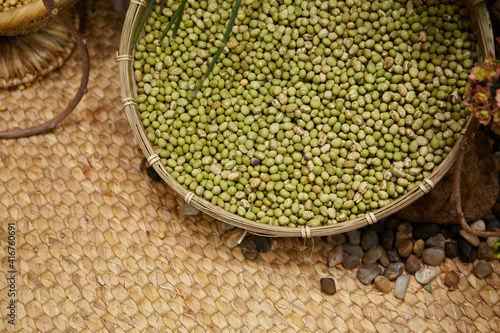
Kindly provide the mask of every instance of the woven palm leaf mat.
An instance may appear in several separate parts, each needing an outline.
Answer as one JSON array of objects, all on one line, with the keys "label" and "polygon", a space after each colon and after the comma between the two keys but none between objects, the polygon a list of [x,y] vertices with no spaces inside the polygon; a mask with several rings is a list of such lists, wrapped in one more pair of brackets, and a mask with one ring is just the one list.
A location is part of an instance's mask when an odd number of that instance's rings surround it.
[{"label": "woven palm leaf mat", "polygon": [[[75,111],[54,132],[41,136],[0,142],[0,255],[2,266],[0,274],[0,331],[35,332],[404,332],[500,332],[500,263],[493,263],[494,273],[486,279],[478,279],[470,272],[473,265],[447,259],[438,269],[438,277],[432,281],[432,291],[428,292],[412,278],[405,301],[395,299],[393,292],[382,296],[371,286],[364,286],[355,278],[355,272],[337,268],[327,271],[324,258],[330,248],[322,240],[280,239],[274,241],[275,249],[263,255],[258,262],[245,261],[240,249],[228,249],[221,239],[220,225],[206,216],[185,218],[178,206],[183,202],[162,183],[154,183],[141,168],[142,157],[122,110],[115,54],[118,48],[121,24],[107,2],[94,0],[88,3],[88,30],[92,69],[88,93]],[[0,103],[8,108],[0,114],[0,130],[30,126],[51,118],[63,108],[79,84],[79,57],[75,53],[62,68],[24,90],[0,90]],[[9,286],[6,279],[11,275],[7,256],[8,222],[15,223],[15,269],[16,297],[15,326],[8,324]],[[338,293],[327,297],[319,290],[319,280],[332,274],[337,284]],[[461,276],[458,290],[449,292],[442,281],[448,270],[456,270]],[[158,232],[166,232],[166,239],[159,240]]]}]

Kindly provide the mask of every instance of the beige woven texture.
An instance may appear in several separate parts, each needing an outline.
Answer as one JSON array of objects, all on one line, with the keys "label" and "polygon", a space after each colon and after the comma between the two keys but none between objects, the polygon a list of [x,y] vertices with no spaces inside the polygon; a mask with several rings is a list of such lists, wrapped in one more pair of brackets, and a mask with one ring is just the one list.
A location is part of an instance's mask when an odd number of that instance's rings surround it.
[{"label": "beige woven texture", "polygon": [[[396,300],[392,292],[382,296],[371,286],[363,286],[355,277],[355,272],[338,268],[327,270],[324,260],[330,247],[321,240],[275,239],[275,250],[264,254],[259,262],[245,261],[239,248],[229,249],[223,244],[219,224],[206,217],[186,218],[179,210],[181,199],[162,183],[153,183],[141,168],[143,159],[122,109],[115,54],[119,44],[120,24],[107,1],[89,1],[89,40],[92,68],[89,92],[75,111],[53,133],[30,138],[0,142],[0,332],[331,332],[476,332],[500,331],[500,263],[494,263],[494,273],[486,279],[478,279],[470,272],[473,265],[447,259],[438,269],[438,277],[431,282],[432,292],[425,291],[412,277],[405,301]],[[79,57],[75,53],[62,68],[24,90],[0,90],[0,103],[8,108],[0,114],[0,131],[16,126],[26,127],[51,118],[65,106],[79,84]],[[15,328],[6,323],[7,305],[7,224],[10,220],[16,223],[17,315]],[[338,291],[335,296],[325,296],[319,289],[319,278],[330,277],[334,275]],[[448,291],[443,282],[444,274],[450,270],[456,270],[461,277],[458,291]],[[157,236],[162,231],[167,234],[163,241]]]}]

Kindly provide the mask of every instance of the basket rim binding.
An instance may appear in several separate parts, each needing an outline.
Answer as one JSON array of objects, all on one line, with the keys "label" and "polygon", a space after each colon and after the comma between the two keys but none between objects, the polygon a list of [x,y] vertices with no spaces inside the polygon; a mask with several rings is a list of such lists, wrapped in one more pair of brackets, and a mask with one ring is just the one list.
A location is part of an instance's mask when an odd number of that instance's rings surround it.
[{"label": "basket rim binding", "polygon": [[[119,69],[123,107],[130,125],[141,149],[149,162],[164,181],[178,194],[182,196],[187,203],[218,220],[243,229],[253,234],[271,237],[298,237],[309,238],[319,236],[325,236],[348,232],[376,222],[395,213],[414,202],[430,191],[439,180],[444,176],[454,163],[464,137],[468,137],[479,126],[475,117],[470,116],[456,143],[449,154],[429,177],[421,181],[419,185],[404,195],[385,206],[374,211],[362,215],[354,219],[327,226],[293,228],[263,224],[245,218],[227,211],[196,195],[179,184],[166,170],[160,162],[160,158],[147,138],[139,119],[138,105],[136,101],[136,94],[135,81],[133,77],[133,56],[132,39],[147,6],[148,0],[132,0],[128,9],[123,28],[117,58]],[[482,63],[489,52],[494,52],[494,44],[490,18],[484,2],[472,2],[472,0],[464,0],[469,9],[472,23],[479,26],[478,45],[480,56],[478,62]]]}]

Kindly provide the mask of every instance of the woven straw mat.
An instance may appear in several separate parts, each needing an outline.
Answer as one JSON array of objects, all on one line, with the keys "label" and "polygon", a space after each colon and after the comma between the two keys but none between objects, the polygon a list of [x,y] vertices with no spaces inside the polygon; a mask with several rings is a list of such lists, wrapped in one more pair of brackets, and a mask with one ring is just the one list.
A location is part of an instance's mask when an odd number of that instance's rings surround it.
[{"label": "woven straw mat", "polygon": [[[364,286],[355,278],[356,272],[337,268],[326,270],[325,257],[330,247],[321,240],[274,239],[275,250],[262,254],[262,260],[255,262],[245,260],[239,248],[229,249],[223,243],[219,224],[205,216],[185,217],[179,209],[182,200],[163,184],[153,182],[141,167],[143,156],[139,151],[122,109],[115,56],[118,48],[121,25],[107,1],[90,0],[88,4],[88,33],[92,67],[89,91],[75,111],[52,133],[23,139],[0,141],[0,255],[2,266],[0,273],[0,331],[33,332],[377,332],[496,332],[500,331],[500,263],[494,263],[494,273],[486,279],[478,279],[470,272],[473,265],[447,259],[438,269],[438,277],[431,282],[432,291],[428,292],[412,278],[405,301],[397,300],[392,292],[382,296],[371,286]],[[0,103],[8,108],[0,114],[0,130],[30,126],[51,118],[63,109],[80,83],[79,54],[75,53],[62,68],[24,90],[0,90]],[[8,222],[16,222],[16,326],[7,324],[8,284],[7,238]],[[334,274],[338,292],[332,296],[324,295],[319,288],[319,280]],[[461,277],[458,291],[448,291],[443,282],[445,272],[456,270]],[[158,239],[158,232],[166,232],[166,239]]]}]

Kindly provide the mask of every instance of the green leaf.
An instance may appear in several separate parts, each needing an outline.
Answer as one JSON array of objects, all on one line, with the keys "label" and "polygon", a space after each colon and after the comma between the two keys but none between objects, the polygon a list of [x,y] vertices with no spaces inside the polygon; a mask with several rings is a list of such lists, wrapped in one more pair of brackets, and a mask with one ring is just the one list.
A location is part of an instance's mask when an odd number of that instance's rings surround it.
[{"label": "green leaf", "polygon": [[431,283],[430,285],[429,283],[425,285],[424,288],[426,291],[431,292],[432,292],[432,288]]}]

